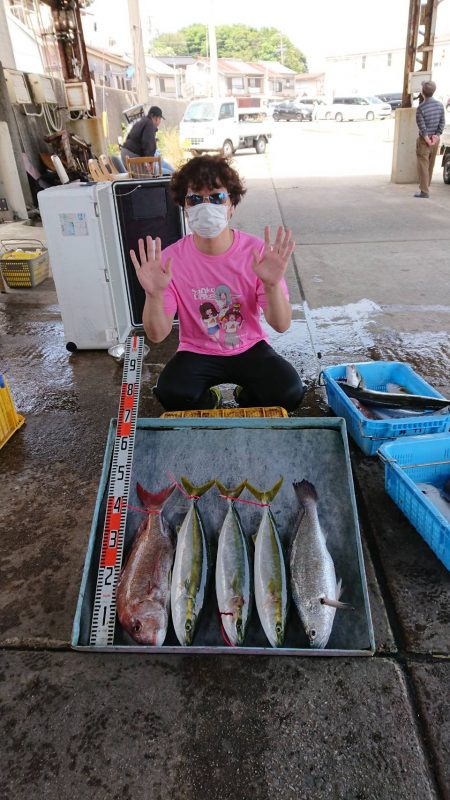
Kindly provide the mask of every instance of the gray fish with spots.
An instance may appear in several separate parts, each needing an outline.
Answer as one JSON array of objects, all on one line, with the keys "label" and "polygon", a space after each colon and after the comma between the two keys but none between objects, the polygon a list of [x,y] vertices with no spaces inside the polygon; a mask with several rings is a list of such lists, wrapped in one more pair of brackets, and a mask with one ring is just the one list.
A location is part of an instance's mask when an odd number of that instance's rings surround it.
[{"label": "gray fish with spots", "polygon": [[326,648],[333,626],[336,608],[349,606],[339,602],[341,591],[341,581],[337,582],[334,563],[326,544],[326,537],[321,527],[317,509],[318,496],[315,487],[306,480],[292,484],[302,512],[292,544],[290,557],[291,583],[293,599],[309,640],[310,646],[317,649]]}]

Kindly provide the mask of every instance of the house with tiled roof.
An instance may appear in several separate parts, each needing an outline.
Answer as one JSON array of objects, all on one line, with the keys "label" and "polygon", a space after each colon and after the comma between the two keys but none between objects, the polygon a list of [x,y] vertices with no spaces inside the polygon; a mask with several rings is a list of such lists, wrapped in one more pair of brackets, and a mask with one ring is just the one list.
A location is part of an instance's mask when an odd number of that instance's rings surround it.
[{"label": "house with tiled roof", "polygon": [[[219,95],[224,96],[241,96],[259,98],[265,96],[264,69],[259,65],[238,59],[218,58],[217,63],[218,83]],[[211,81],[210,72],[210,58],[198,57],[193,64],[186,67],[186,90],[191,97],[201,97],[210,94]]]},{"label": "house with tiled roof", "polygon": [[320,73],[305,73],[297,74],[295,78],[296,95],[299,99],[303,96],[318,97],[325,95],[325,72]]},{"label": "house with tiled roof", "polygon": [[295,71],[278,62],[266,61],[260,61],[257,66],[264,71],[264,75],[265,93],[268,99],[275,99],[289,97],[296,97],[295,81],[296,75]]}]

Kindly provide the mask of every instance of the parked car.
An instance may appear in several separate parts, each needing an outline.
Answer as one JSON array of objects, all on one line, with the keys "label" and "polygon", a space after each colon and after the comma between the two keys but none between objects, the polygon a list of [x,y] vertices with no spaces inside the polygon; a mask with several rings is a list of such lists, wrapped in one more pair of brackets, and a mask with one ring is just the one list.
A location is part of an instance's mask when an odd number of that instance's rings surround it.
[{"label": "parked car", "polygon": [[275,106],[273,113],[273,117],[274,121],[287,120],[285,121],[295,120],[300,121],[307,120],[311,121],[312,117],[312,107],[293,101],[286,101]]},{"label": "parked car", "polygon": [[400,107],[402,103],[402,93],[386,93],[382,94],[378,94],[376,95],[382,102],[387,103],[391,106],[392,111]]},{"label": "parked car", "polygon": [[336,97],[328,108],[326,115],[326,119],[333,119],[339,122],[346,120],[373,120],[376,118],[385,118],[391,115],[391,107],[388,103],[384,103],[379,98],[371,96],[353,95]]}]

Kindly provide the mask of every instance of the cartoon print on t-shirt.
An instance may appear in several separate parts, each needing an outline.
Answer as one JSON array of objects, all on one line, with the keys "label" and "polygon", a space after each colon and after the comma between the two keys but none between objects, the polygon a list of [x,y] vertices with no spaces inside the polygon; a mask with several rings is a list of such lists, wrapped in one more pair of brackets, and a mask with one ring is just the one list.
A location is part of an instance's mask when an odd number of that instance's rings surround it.
[{"label": "cartoon print on t-shirt", "polygon": [[238,347],[241,343],[240,339],[236,332],[241,328],[243,322],[243,318],[240,312],[240,304],[233,304],[231,308],[226,312],[222,320],[222,327],[225,332],[224,339],[224,344],[226,347],[233,348]]},{"label": "cartoon print on t-shirt", "polygon": [[219,309],[219,320],[222,320],[229,309],[232,303],[232,296],[230,287],[226,285],[222,284],[215,287],[215,298],[217,302]]},{"label": "cartoon print on t-shirt", "polygon": [[205,302],[200,305],[199,311],[206,329],[209,336],[216,341],[218,341],[220,337],[220,327],[218,323],[218,310],[213,303]]}]

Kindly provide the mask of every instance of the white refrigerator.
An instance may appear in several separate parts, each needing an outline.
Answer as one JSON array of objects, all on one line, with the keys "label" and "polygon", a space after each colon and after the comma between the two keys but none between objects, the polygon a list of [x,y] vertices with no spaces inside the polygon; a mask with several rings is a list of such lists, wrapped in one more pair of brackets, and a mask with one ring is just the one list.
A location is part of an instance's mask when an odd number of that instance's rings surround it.
[{"label": "white refrigerator", "polygon": [[130,249],[137,249],[138,239],[149,235],[161,238],[163,248],[182,237],[186,232],[183,212],[174,202],[169,189],[170,177],[140,181],[128,179],[102,183],[74,183],[53,187],[39,192],[38,198],[54,281],[63,321],[66,346],[69,351],[80,349],[106,349],[119,342],[124,342],[132,331],[142,331],[142,313],[145,295],[138,282],[129,254]]}]

